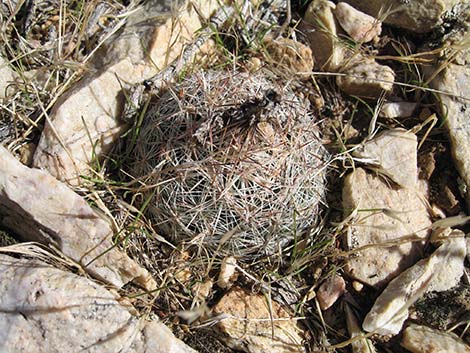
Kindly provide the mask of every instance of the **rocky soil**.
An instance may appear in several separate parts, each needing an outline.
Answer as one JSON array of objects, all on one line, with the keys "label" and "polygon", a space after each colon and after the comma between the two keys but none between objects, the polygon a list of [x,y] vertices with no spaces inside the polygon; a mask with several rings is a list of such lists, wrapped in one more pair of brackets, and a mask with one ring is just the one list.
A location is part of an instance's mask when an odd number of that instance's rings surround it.
[{"label": "rocky soil", "polygon": [[225,2],[213,0],[82,1],[54,0],[28,1],[4,0],[0,3],[0,352],[344,352],[470,352],[469,222],[470,192],[470,5],[463,0],[387,1],[279,1],[245,0]]}]

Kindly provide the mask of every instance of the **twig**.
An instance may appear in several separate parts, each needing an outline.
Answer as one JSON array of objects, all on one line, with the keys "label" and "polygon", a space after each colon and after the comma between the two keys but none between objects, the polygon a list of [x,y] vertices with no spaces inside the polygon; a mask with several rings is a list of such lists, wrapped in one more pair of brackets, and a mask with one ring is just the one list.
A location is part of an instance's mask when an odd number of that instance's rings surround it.
[{"label": "twig", "polygon": [[146,80],[141,84],[134,85],[129,91],[128,98],[128,103],[125,108],[122,116],[124,121],[131,121],[140,109],[146,90],[156,94],[166,84],[173,81],[179,72],[189,63],[190,63],[196,54],[212,35],[215,32],[219,31],[220,29],[234,13],[233,7],[229,6],[222,6],[210,20],[208,25],[200,33],[197,39],[192,43],[186,46],[183,50],[180,57],[176,59],[168,66],[163,70],[149,79]]}]

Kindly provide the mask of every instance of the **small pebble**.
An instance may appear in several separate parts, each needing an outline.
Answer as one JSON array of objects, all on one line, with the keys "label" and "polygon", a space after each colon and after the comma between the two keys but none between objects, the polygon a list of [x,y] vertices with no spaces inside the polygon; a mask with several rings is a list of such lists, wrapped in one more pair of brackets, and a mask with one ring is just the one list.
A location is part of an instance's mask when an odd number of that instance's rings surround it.
[{"label": "small pebble", "polygon": [[346,290],[346,286],[343,278],[337,275],[334,275],[326,280],[322,283],[317,291],[317,296],[318,300],[321,310],[325,311],[333,305],[337,300],[340,296],[344,294]]},{"label": "small pebble", "polygon": [[354,282],[353,280],[352,285],[355,291],[360,292],[361,292],[364,286],[361,282],[355,281]]},{"label": "small pebble", "polygon": [[237,261],[233,256],[229,256],[224,258],[221,263],[220,272],[218,277],[217,284],[220,288],[226,289],[231,287],[237,276],[236,271],[236,265]]},{"label": "small pebble", "polygon": [[391,102],[383,104],[381,109],[379,115],[385,118],[404,118],[412,116],[413,113],[417,107],[417,103],[411,102]]}]

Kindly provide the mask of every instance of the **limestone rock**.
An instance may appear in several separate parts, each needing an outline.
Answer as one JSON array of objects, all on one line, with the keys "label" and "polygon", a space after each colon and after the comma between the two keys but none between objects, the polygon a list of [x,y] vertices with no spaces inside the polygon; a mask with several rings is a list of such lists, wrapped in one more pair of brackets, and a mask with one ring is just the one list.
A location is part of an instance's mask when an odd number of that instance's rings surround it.
[{"label": "limestone rock", "polygon": [[466,254],[466,245],[464,235],[461,231],[454,231],[444,243],[429,257],[420,261],[408,269],[392,280],[383,292],[377,299],[372,308],[364,320],[363,325],[363,329],[369,332],[374,332],[385,335],[390,334],[396,334],[400,332],[404,321],[408,318],[408,308],[424,294],[433,291],[445,291],[457,285],[463,273],[464,267],[464,261]]},{"label": "limestone rock", "polygon": [[442,292],[454,288],[459,282],[464,272],[464,263],[467,253],[465,234],[459,230],[452,230],[448,237],[449,240],[444,240],[444,242],[431,256],[429,261],[436,263],[432,279],[426,292],[433,292],[431,291]]},{"label": "limestone rock", "polygon": [[17,77],[16,72],[10,67],[8,62],[2,57],[0,55],[0,100],[3,99],[8,96],[8,86],[13,82],[14,82]]},{"label": "limestone rock", "polygon": [[27,240],[36,241],[56,247],[66,255],[83,266],[89,273],[98,278],[117,287],[121,287],[126,283],[132,280],[150,290],[155,288],[156,284],[147,271],[138,265],[126,255],[113,245],[112,237],[113,232],[109,224],[93,211],[86,201],[66,186],[44,171],[28,168],[15,159],[5,148],[0,147],[0,218],[3,225],[11,229],[21,237]]},{"label": "limestone rock", "polygon": [[[448,64],[444,70],[433,81],[431,86],[435,89],[450,93],[438,93],[442,109],[442,119],[445,124],[451,144],[455,165],[466,186],[466,191],[467,203],[470,207],[470,158],[468,157],[470,154],[470,126],[468,123],[468,115],[470,111],[470,103],[468,99],[470,96],[470,68],[467,66],[462,66],[454,64]],[[458,97],[467,97],[465,99]]]},{"label": "limestone rock", "polygon": [[290,319],[288,314],[280,305],[273,301],[270,304],[267,297],[260,294],[256,295],[249,294],[239,287],[234,287],[226,294],[222,298],[213,309],[214,313],[220,315],[224,314],[228,316],[218,323],[218,329],[222,335],[221,339],[224,340],[229,347],[249,353],[262,353],[266,352],[277,353],[296,353],[305,352],[305,348],[302,344],[302,332],[298,326],[296,320]]},{"label": "limestone rock", "polygon": [[309,47],[297,41],[282,37],[277,39],[270,39],[265,42],[265,46],[268,53],[275,66],[281,69],[282,71],[302,77],[308,77],[314,66],[312,51]]},{"label": "limestone rock", "polygon": [[[162,0],[148,1],[142,9],[129,17],[127,26],[118,38],[114,38],[112,43],[104,48],[105,55],[96,55],[104,60],[94,60],[96,73],[86,77],[74,86],[57,101],[50,114],[51,123],[47,122],[34,157],[34,166],[46,169],[53,175],[72,184],[81,184],[80,175],[88,175],[94,162],[108,152],[125,127],[120,119],[125,100],[122,90],[123,85],[135,84],[151,77],[177,58],[181,53],[183,46],[193,40],[196,31],[202,27],[202,20],[207,19],[220,4],[215,0],[186,1],[176,14],[161,24],[159,9],[155,4]],[[206,17],[201,20],[200,14]]]},{"label": "limestone rock", "polygon": [[92,281],[52,267],[38,261],[17,259],[4,255],[0,255],[0,328],[0,351],[7,353],[50,353],[86,351],[92,353],[119,352],[123,351],[135,353],[149,352],[166,353],[194,353],[196,352],[174,337],[167,327],[157,322],[147,323],[133,316],[129,312],[132,308],[121,305],[118,301],[118,297]]},{"label": "limestone rock", "polygon": [[233,283],[237,276],[236,271],[236,259],[232,256],[228,256],[223,259],[221,264],[220,271],[217,282],[217,285],[221,288],[229,288]]},{"label": "limestone rock", "polygon": [[356,9],[350,5],[344,2],[339,2],[336,6],[334,13],[336,18],[344,30],[355,42],[366,43],[371,41],[379,36],[381,32],[381,22],[375,18],[364,13]]},{"label": "limestone rock", "polygon": [[344,0],[364,12],[374,17],[381,19],[384,23],[395,25],[419,33],[425,33],[440,25],[442,22],[441,18],[446,12],[451,10],[456,5],[460,3],[465,3],[465,0],[428,0],[414,1],[392,0]]},{"label": "limestone rock", "polygon": [[[426,238],[427,230],[431,223],[424,200],[427,193],[427,185],[420,180],[414,190],[392,188],[389,184],[377,176],[366,173],[364,169],[358,168],[345,178],[342,197],[344,210],[349,213],[356,209],[360,211],[352,220],[348,230],[348,247],[352,250],[365,246],[366,248],[351,255],[346,264],[346,271],[353,277],[372,286],[381,287],[415,262],[419,257],[423,244],[417,241],[411,242],[408,237]],[[393,244],[401,239],[406,238],[399,244]]]},{"label": "limestone rock", "polygon": [[401,345],[412,353],[422,353],[426,352],[439,353],[470,353],[470,347],[455,334],[433,329],[428,327],[414,324],[410,324],[404,331]]},{"label": "limestone rock", "polygon": [[176,338],[169,328],[162,323],[154,321],[148,322],[134,340],[129,353],[143,353],[141,352],[150,353],[197,353],[197,351],[193,349],[180,340]]},{"label": "limestone rock", "polygon": [[388,102],[383,104],[379,114],[381,117],[388,118],[404,118],[412,116],[413,113],[417,107],[417,103],[413,102]]},{"label": "limestone rock", "polygon": [[412,189],[416,188],[418,175],[417,156],[417,139],[416,135],[401,128],[397,128],[382,132],[380,135],[366,142],[358,149],[353,152],[354,156],[368,160],[366,163],[381,174],[385,175],[402,187]]},{"label": "limestone rock", "polygon": [[316,294],[321,309],[324,311],[331,307],[335,303],[339,297],[345,293],[346,289],[346,285],[343,278],[337,275],[334,275],[323,282],[320,286]]},{"label": "limestone rock", "polygon": [[383,92],[388,93],[392,91],[395,78],[395,73],[390,67],[378,64],[374,59],[368,58],[361,58],[356,60],[342,70],[343,75],[337,76],[336,81],[339,87],[348,94],[368,98],[378,99]]},{"label": "limestone rock", "polygon": [[335,3],[325,0],[313,0],[310,4],[305,14],[302,24],[302,29],[306,36],[312,50],[316,67],[322,70],[329,71],[337,70],[343,63],[346,49],[342,45],[338,36],[338,26],[333,12],[335,8]]}]

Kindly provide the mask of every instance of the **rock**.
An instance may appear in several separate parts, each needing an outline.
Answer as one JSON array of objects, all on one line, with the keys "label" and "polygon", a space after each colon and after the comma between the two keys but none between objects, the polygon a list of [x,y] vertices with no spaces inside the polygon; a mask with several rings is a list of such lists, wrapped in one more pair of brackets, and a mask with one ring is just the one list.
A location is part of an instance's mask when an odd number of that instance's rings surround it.
[{"label": "rock", "polygon": [[404,118],[412,116],[413,113],[417,107],[417,103],[413,102],[388,102],[383,104],[379,114],[381,117],[393,119],[394,118]]},{"label": "rock", "polygon": [[317,291],[316,295],[321,309],[324,311],[331,307],[337,300],[340,296],[344,294],[346,290],[346,285],[343,278],[337,275],[333,275],[322,283]]},{"label": "rock", "polygon": [[[125,101],[121,87],[141,82],[154,75],[180,55],[184,45],[192,41],[196,31],[203,26],[201,21],[206,20],[219,5],[218,1],[212,0],[188,1],[163,24],[159,25],[161,16],[155,4],[162,0],[153,0],[129,17],[126,27],[119,37],[113,39],[111,43],[105,47],[94,63],[96,73],[88,75],[62,95],[54,106],[50,114],[50,122],[46,122],[34,159],[34,167],[47,169],[52,175],[73,185],[81,183],[80,175],[89,175],[94,163],[109,151],[125,127],[120,118]],[[206,16],[202,20],[199,15]]]},{"label": "rock", "polygon": [[361,292],[363,290],[364,286],[361,282],[357,281],[353,281],[352,284],[352,286],[356,292]]},{"label": "rock", "polygon": [[376,99],[380,97],[384,93],[388,94],[392,92],[395,78],[395,74],[391,68],[387,66],[378,64],[374,59],[368,58],[359,58],[361,59],[354,60],[352,64],[342,69],[342,75],[336,77],[337,85],[345,92],[350,95],[358,96],[367,98]]},{"label": "rock", "polygon": [[217,324],[217,328],[222,335],[221,339],[232,349],[239,350],[249,353],[260,353],[269,352],[273,353],[306,352],[303,345],[302,331],[298,326],[296,320],[290,319],[288,314],[280,305],[273,301],[269,302],[268,296],[260,295],[252,295],[238,287],[233,287],[228,293],[223,296],[213,309],[215,314],[227,316]]},{"label": "rock", "polygon": [[4,58],[0,56],[0,100],[4,99],[4,98],[9,96],[8,90],[8,86],[16,80],[17,76],[16,72],[11,68],[9,63]]},{"label": "rock", "polygon": [[274,66],[289,74],[297,75],[301,77],[310,77],[310,73],[312,72],[314,65],[312,51],[309,47],[297,41],[296,41],[282,37],[280,38],[267,40],[264,44],[270,59],[273,62]]},{"label": "rock", "polygon": [[26,240],[40,242],[56,248],[85,268],[88,272],[97,278],[118,287],[122,286],[132,280],[147,289],[151,290],[156,288],[156,284],[147,271],[138,265],[125,254],[114,246],[112,238],[113,232],[109,224],[104,220],[78,195],[45,171],[29,168],[21,164],[4,148],[0,146],[0,219],[2,224],[10,229]]},{"label": "rock", "polygon": [[338,26],[333,13],[335,6],[334,2],[323,0],[315,0],[310,3],[303,20],[301,29],[305,34],[312,50],[316,68],[326,71],[336,71],[343,63],[346,49],[341,43],[338,34]]},{"label": "rock", "polygon": [[135,353],[152,352],[197,353],[174,337],[167,327],[157,322],[148,323],[130,314],[133,308],[121,305],[116,295],[87,279],[52,267],[39,261],[17,259],[4,255],[0,255],[0,305],[2,309],[0,313],[0,352],[21,353],[89,352],[98,353],[127,351]]},{"label": "rock", "polygon": [[374,332],[385,335],[390,334],[396,334],[400,332],[404,321],[408,318],[408,308],[422,296],[427,292],[438,291],[445,291],[457,285],[464,271],[464,262],[466,254],[465,236],[462,231],[454,230],[449,236],[447,240],[429,257],[420,261],[402,273],[390,282],[384,291],[377,299],[372,308],[364,320],[363,325],[364,330],[370,332]]},{"label": "rock", "polygon": [[375,38],[378,38],[382,30],[380,21],[373,17],[359,11],[350,5],[344,2],[339,2],[334,10],[334,14],[339,23],[346,33],[355,41],[361,43],[366,43],[371,41]]},{"label": "rock", "polygon": [[[410,237],[426,238],[431,222],[428,214],[425,200],[427,192],[427,184],[420,180],[414,190],[402,189],[394,189],[387,183],[377,176],[366,173],[364,169],[358,168],[345,178],[342,196],[343,200],[343,208],[349,213],[355,210],[362,210],[351,220],[348,232],[348,245],[351,250],[365,246],[366,248],[351,255],[346,264],[345,270],[353,277],[366,284],[377,287],[381,287],[418,260],[424,243],[415,241],[411,242]],[[406,238],[398,245],[392,244],[401,238]]]},{"label": "rock", "polygon": [[451,148],[456,168],[460,175],[466,187],[466,193],[467,203],[470,207],[470,157],[470,145],[468,142],[470,139],[470,126],[468,123],[468,114],[470,111],[470,103],[468,99],[470,96],[470,68],[467,66],[462,66],[454,64],[448,64],[444,70],[433,80],[431,84],[432,88],[449,93],[437,93],[440,100],[442,113],[441,117],[445,124],[451,144]]},{"label": "rock", "polygon": [[427,327],[414,324],[410,324],[404,331],[401,345],[412,353],[423,353],[427,352],[431,353],[470,353],[470,347],[454,333],[444,332]]},{"label": "rock", "polygon": [[[346,321],[348,329],[351,339],[364,334],[361,330],[356,317],[348,304],[345,304]],[[376,350],[372,343],[370,339],[364,338],[353,340],[351,342],[352,353],[376,353]]]},{"label": "rock", "polygon": [[412,189],[416,188],[418,175],[417,158],[417,139],[416,135],[402,128],[388,130],[383,132],[371,140],[367,141],[358,149],[353,152],[354,156],[368,160],[365,163],[373,169],[386,176],[399,185],[403,187]]},{"label": "rock", "polygon": [[453,230],[449,237],[431,256],[429,262],[435,262],[432,279],[426,292],[441,292],[446,291],[458,285],[464,272],[464,263],[467,253],[465,234],[459,230]]},{"label": "rock", "polygon": [[232,256],[228,256],[223,259],[221,264],[220,271],[217,282],[217,285],[221,288],[230,288],[233,283],[236,279],[237,275],[236,272],[237,260]]},{"label": "rock", "polygon": [[392,0],[344,0],[358,9],[376,18],[383,19],[384,23],[390,24],[410,30],[419,33],[425,33],[442,24],[442,17],[456,5],[460,3],[465,3],[465,0],[430,0],[414,1]]},{"label": "rock", "polygon": [[169,328],[162,323],[153,321],[146,324],[141,332],[137,336],[132,343],[129,353],[139,353],[143,352],[154,353],[197,353],[197,351],[193,349],[180,340],[176,338]]}]

